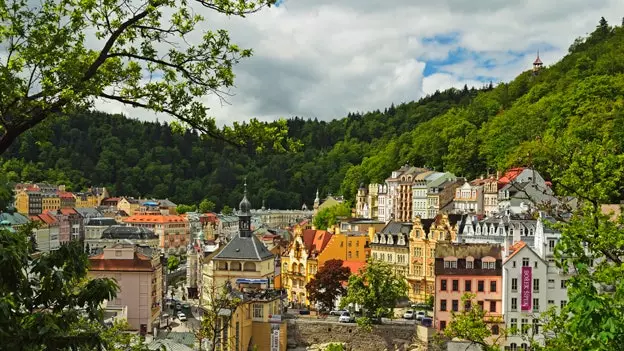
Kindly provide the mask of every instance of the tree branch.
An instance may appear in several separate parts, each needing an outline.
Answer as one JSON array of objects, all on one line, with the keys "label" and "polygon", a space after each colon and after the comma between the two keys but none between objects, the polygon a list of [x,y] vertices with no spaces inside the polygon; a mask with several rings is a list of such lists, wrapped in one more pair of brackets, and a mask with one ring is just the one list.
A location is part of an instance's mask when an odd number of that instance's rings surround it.
[{"label": "tree branch", "polygon": [[[162,108],[161,111],[171,115],[184,122],[190,125],[191,127],[204,133],[215,139],[220,140],[228,144],[240,148],[244,146],[241,144],[227,138],[223,135],[214,131],[208,129],[203,126],[172,110],[166,108]],[[137,101],[130,100],[121,96],[111,95],[103,92],[99,94],[100,97],[120,102],[131,106],[140,108],[151,109],[148,105]]]}]

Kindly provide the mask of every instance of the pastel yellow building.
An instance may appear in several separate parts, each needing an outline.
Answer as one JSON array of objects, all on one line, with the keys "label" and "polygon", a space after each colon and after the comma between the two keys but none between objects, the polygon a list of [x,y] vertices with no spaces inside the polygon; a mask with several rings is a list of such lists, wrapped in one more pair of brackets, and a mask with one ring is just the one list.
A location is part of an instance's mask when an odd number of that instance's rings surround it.
[{"label": "pastel yellow building", "polygon": [[275,257],[251,231],[251,205],[247,199],[245,189],[245,196],[240,204],[239,225],[239,233],[226,244],[204,259],[202,270],[203,279],[200,288],[200,306],[205,309],[210,309],[210,304],[225,286],[234,295],[243,301],[234,311],[224,311],[221,323],[227,323],[229,327],[219,330],[220,341],[216,350],[223,351],[228,350],[245,351],[255,347],[259,350],[286,350],[287,331],[285,322],[281,321],[282,301],[281,291],[273,289],[275,269]]},{"label": "pastel yellow building", "polygon": [[410,254],[409,267],[407,278],[410,287],[408,295],[411,301],[418,302],[426,302],[430,297],[434,295],[435,279],[434,271],[435,259],[435,248],[438,243],[446,243],[456,241],[459,224],[461,220],[461,215],[453,215],[439,214],[431,219],[422,219],[418,216],[414,219],[409,241],[409,250]]},{"label": "pastel yellow building", "polygon": [[369,227],[369,233],[353,232],[342,232],[339,226],[333,229],[334,233],[330,237],[329,241],[324,248],[318,255],[317,259],[319,267],[322,267],[328,260],[337,259],[344,261],[360,262],[364,263],[370,255],[370,249],[369,242],[371,241],[370,237],[370,233],[374,233],[374,227]]},{"label": "pastel yellow building", "polygon": [[332,239],[332,234],[328,231],[309,229],[304,230],[299,226],[294,227],[294,237],[287,250],[281,259],[282,268],[281,266],[282,283],[287,292],[289,302],[294,306],[309,306],[310,304],[305,286],[314,276],[318,270],[319,266],[318,256],[323,252],[327,244]]}]

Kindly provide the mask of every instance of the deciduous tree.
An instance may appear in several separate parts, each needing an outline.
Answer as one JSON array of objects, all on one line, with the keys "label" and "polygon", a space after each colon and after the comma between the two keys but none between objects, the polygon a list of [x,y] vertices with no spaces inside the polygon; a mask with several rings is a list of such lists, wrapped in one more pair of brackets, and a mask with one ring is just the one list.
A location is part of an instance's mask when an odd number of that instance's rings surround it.
[{"label": "deciduous tree", "polygon": [[203,199],[200,203],[199,206],[199,210],[201,213],[205,213],[210,212],[214,210],[216,206],[214,202],[207,199]]},{"label": "deciduous tree", "polygon": [[[224,329],[229,328],[233,316],[238,308],[243,308],[243,301],[239,295],[233,291],[229,283],[221,286],[209,285],[205,292],[208,298],[202,304],[202,318],[199,327],[193,330],[195,336],[200,346],[200,350],[203,350],[204,343],[207,342],[207,350],[216,351]],[[230,339],[224,342],[230,342]],[[239,313],[244,313],[240,310]],[[250,308],[250,306],[245,307]]]},{"label": "deciduous tree", "polygon": [[346,282],[349,279],[350,271],[348,267],[343,267],[343,261],[338,259],[333,259],[325,262],[312,279],[306,285],[306,289],[309,295],[310,300],[321,304],[324,308],[329,309],[334,308],[337,297],[345,295],[346,290],[342,283]]},{"label": "deciduous tree", "polygon": [[377,323],[381,323],[381,318],[390,316],[399,299],[407,297],[408,286],[407,282],[403,276],[396,273],[389,264],[379,261],[373,259],[369,259],[365,267],[360,274],[353,275],[349,278],[346,295],[341,301],[341,308],[350,304],[357,304],[363,307],[365,317],[371,321]]},{"label": "deciduous tree", "polygon": [[227,30],[207,30],[206,19],[199,13],[203,11],[243,17],[275,3],[275,0],[155,0],[94,0],[88,1],[66,0],[44,0],[35,5],[27,0],[0,1],[0,13],[2,17],[0,69],[0,153],[4,152],[18,136],[33,127],[49,119],[92,106],[97,99],[167,114],[177,119],[176,126],[193,128],[208,136],[233,144],[254,149],[266,147],[284,150],[289,144],[284,121],[268,124],[254,120],[219,129],[209,114],[204,99],[210,94],[225,100],[234,81],[232,66],[253,53],[250,49],[244,49],[231,42]]},{"label": "deciduous tree", "polygon": [[176,208],[176,212],[179,214],[184,214],[188,212],[192,212],[196,211],[197,207],[193,205],[178,204]]},{"label": "deciduous tree", "polygon": [[347,217],[351,216],[351,209],[348,204],[344,203],[342,204],[338,204],[334,206],[322,209],[314,217],[313,223],[317,229],[324,230],[333,225],[337,223],[339,217]]},{"label": "deciduous tree", "polygon": [[[444,335],[451,339],[457,338],[468,341],[479,346],[484,351],[501,351],[500,344],[504,339],[505,329],[499,326],[504,322],[499,318],[491,318],[476,302],[476,294],[467,293],[462,296],[461,302],[463,307],[469,306],[469,308],[462,308],[460,312],[451,311],[452,318],[444,331]],[[491,332],[493,327],[499,330],[495,333]]]},{"label": "deciduous tree", "polygon": [[116,297],[118,289],[117,284],[112,280],[107,278],[87,279],[88,260],[79,241],[75,241],[62,245],[58,250],[47,253],[31,253],[28,239],[32,227],[26,226],[16,232],[0,229],[0,339],[2,343],[0,348],[8,350],[35,350],[96,349],[111,341],[105,339],[105,328],[101,323],[102,314],[101,305],[104,301],[109,301]]},{"label": "deciduous tree", "polygon": [[229,206],[228,205],[224,205],[221,211],[222,214],[227,215],[231,215],[233,213],[233,209]]}]

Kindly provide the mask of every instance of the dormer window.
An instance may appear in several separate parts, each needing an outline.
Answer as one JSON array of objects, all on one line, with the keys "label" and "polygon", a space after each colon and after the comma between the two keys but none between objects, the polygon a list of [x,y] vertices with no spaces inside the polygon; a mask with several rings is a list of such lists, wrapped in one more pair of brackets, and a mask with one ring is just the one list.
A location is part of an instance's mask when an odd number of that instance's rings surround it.
[{"label": "dormer window", "polygon": [[447,269],[456,269],[457,267],[457,259],[453,257],[449,257],[444,259],[444,268]]},{"label": "dormer window", "polygon": [[401,246],[405,245],[405,240],[403,235],[399,235],[398,238],[398,245],[402,245]]},{"label": "dormer window", "polygon": [[477,235],[481,235],[481,228],[480,224],[477,224],[476,229],[476,233]]},{"label": "dormer window", "polygon": [[492,270],[496,268],[496,259],[493,257],[487,256],[482,259],[482,269],[492,269]]},{"label": "dormer window", "polygon": [[490,226],[490,235],[494,235],[495,233],[495,228],[493,224]]},{"label": "dormer window", "polygon": [[373,243],[379,243],[379,234],[375,234],[374,238],[373,239]]},{"label": "dormer window", "polygon": [[529,231],[529,236],[534,236],[534,232],[533,228],[530,228]]},{"label": "dormer window", "polygon": [[466,269],[473,269],[474,267],[474,258],[469,256],[470,257],[466,257]]},{"label": "dormer window", "polygon": [[393,237],[392,235],[388,235],[387,240],[387,244],[389,245],[393,245],[394,243]]}]

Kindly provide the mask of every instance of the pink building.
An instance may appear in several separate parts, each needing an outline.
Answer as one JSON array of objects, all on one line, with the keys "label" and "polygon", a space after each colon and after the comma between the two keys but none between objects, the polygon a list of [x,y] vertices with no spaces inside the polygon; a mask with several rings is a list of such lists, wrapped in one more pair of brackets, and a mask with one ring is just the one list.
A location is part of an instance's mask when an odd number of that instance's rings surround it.
[{"label": "pink building", "polygon": [[497,244],[471,244],[439,243],[435,250],[436,297],[434,317],[435,321],[435,327],[440,330],[445,329],[452,319],[451,311],[459,312],[471,307],[470,303],[464,306],[462,302],[462,296],[468,292],[476,295],[475,299],[479,306],[487,312],[488,321],[497,321],[491,325],[493,336],[499,335],[502,324],[502,247]]},{"label": "pink building", "polygon": [[103,253],[89,258],[90,263],[89,276],[95,278],[107,277],[115,279],[120,288],[116,298],[108,302],[108,306],[115,307],[127,307],[127,318],[129,323],[135,330],[139,330],[143,333],[149,332],[158,325],[162,306],[162,286],[162,267],[158,253],[146,247],[141,247],[130,244],[123,244],[119,243],[109,248],[103,248]]}]

